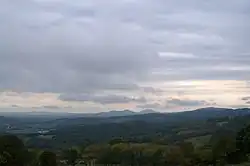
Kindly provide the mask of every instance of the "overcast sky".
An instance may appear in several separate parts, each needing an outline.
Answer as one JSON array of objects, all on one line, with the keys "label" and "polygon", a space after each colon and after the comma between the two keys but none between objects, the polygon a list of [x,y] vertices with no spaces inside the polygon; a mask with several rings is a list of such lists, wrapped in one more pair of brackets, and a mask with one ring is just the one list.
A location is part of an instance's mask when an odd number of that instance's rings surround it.
[{"label": "overcast sky", "polygon": [[229,107],[250,107],[250,0],[105,0],[0,0],[0,110],[12,109],[17,111],[30,109],[52,111],[92,112],[127,109],[139,110],[149,108],[161,111],[178,111],[210,106]]}]

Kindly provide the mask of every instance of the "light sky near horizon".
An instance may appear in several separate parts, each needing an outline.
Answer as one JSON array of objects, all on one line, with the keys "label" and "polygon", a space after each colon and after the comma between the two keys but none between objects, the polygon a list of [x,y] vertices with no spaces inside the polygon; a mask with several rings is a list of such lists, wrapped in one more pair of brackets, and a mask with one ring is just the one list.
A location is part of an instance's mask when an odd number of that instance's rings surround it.
[{"label": "light sky near horizon", "polygon": [[186,110],[204,107],[250,107],[250,5],[250,0],[100,0],[21,0],[0,0],[0,111],[9,110],[13,111],[36,110],[78,112],[93,112],[128,109],[136,110],[147,109],[153,109],[165,112]]}]

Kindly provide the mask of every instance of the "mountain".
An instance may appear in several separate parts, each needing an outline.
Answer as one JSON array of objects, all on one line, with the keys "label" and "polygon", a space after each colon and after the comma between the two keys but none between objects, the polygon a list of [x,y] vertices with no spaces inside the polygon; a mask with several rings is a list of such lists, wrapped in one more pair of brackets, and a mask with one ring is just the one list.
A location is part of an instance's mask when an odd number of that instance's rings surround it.
[{"label": "mountain", "polygon": [[186,117],[201,118],[214,118],[223,117],[227,117],[232,116],[230,117],[239,116],[250,115],[250,110],[249,108],[239,109],[222,108],[208,107],[207,108],[203,108],[192,111],[182,112],[182,115],[185,115]]},{"label": "mountain", "polygon": [[105,123],[115,123],[134,122],[138,121],[142,122],[153,123],[160,123],[162,122],[170,124],[181,123],[193,122],[201,120],[206,120],[215,118],[232,117],[250,115],[250,109],[236,109],[218,108],[214,108],[210,107],[208,108],[203,108],[191,111],[180,112],[174,113],[162,113],[156,112],[153,110],[144,110],[140,112],[134,112],[130,110],[116,111],[105,112],[94,114],[93,114],[86,116],[78,117],[77,119],[71,118],[66,119],[61,121],[62,124],[71,124],[69,123],[78,124],[82,124]]},{"label": "mountain", "polygon": [[95,114],[92,114],[92,117],[119,117],[128,116],[139,115],[148,114],[159,113],[151,109],[146,109],[144,110],[143,110],[139,112],[135,112],[130,110],[116,111],[112,110],[114,111],[104,112],[99,113]]},{"label": "mountain", "polygon": [[[158,119],[160,115],[161,116],[168,119],[183,118],[195,118],[202,119],[222,117],[229,116],[240,116],[249,115],[250,113],[250,109],[248,108],[235,109],[227,108],[205,107],[207,108],[202,108],[190,111],[179,112],[175,113],[176,112],[168,113],[160,113],[155,111],[151,109],[146,109],[139,112],[135,112],[130,110],[116,111],[103,112],[94,114],[85,114],[86,116],[84,117],[119,117],[132,116],[137,119],[138,118],[137,114],[138,115],[142,116],[138,119],[144,118],[149,116],[154,117],[153,114],[157,114]],[[149,114],[148,116],[143,116],[141,115],[146,115]],[[127,118],[131,118],[133,117],[129,117]]]},{"label": "mountain", "polygon": [[159,113],[151,109],[146,109],[141,111],[137,114],[148,114]]},{"label": "mountain", "polygon": [[106,112],[96,113],[98,114],[93,114],[93,117],[115,117],[124,116],[128,116],[135,115],[136,113],[132,111],[128,110],[118,111],[114,111],[114,110],[112,111]]},{"label": "mountain", "polygon": [[32,111],[28,112],[28,111],[26,112],[0,112],[0,116],[7,117],[22,118],[20,119],[25,118],[37,118],[54,119],[60,118],[73,117],[79,117],[79,114],[70,113],[66,112],[55,112],[39,111]]},{"label": "mountain", "polygon": [[215,108],[210,107],[208,108],[203,108],[191,111],[180,112],[172,113],[158,113],[153,110],[144,110],[140,112],[134,112],[130,110],[116,111],[105,112],[94,114],[73,114],[74,116],[69,115],[68,117],[53,115],[50,119],[46,116],[34,116],[22,117],[18,116],[6,117],[4,115],[0,117],[0,128],[6,124],[10,124],[13,126],[23,127],[24,128],[28,126],[36,126],[36,128],[43,128],[45,129],[50,128],[64,130],[66,126],[72,126],[79,127],[93,125],[100,125],[109,124],[114,127],[116,127],[116,124],[121,124],[125,123],[130,125],[133,124],[138,124],[141,126],[148,123],[150,127],[151,124],[163,124],[166,126],[174,126],[178,124],[186,125],[196,123],[200,121],[206,122],[204,121],[223,118],[235,119],[233,117],[246,117],[250,116],[250,108],[239,109]]},{"label": "mountain", "polygon": [[250,115],[250,109],[248,108],[234,109],[226,108],[222,108],[206,107],[208,108],[203,108],[190,111],[166,113],[163,113],[157,112],[151,109],[146,109],[139,112],[135,112],[130,110],[115,111],[115,110],[107,112],[93,113],[62,113],[58,112],[54,113],[48,112],[28,112],[6,113],[2,112],[1,111],[0,116],[7,117],[11,117],[18,118],[21,120],[28,120],[25,118],[35,119],[33,118],[48,119],[64,119],[99,118],[112,118],[113,121],[115,117],[116,118],[119,118],[119,122],[121,119],[131,120],[156,121],[160,119],[166,121],[173,121],[177,120],[178,121],[182,119],[207,119],[221,117],[235,116],[239,116]]},{"label": "mountain", "polygon": [[157,113],[153,110],[147,109],[145,110],[140,111],[142,112],[136,112],[129,110],[116,111],[114,110],[108,112],[92,113],[76,113],[58,112],[53,112],[39,111],[27,112],[0,112],[0,116],[6,117],[23,118],[35,118],[50,119],[54,119],[71,118],[69,119],[75,118],[79,118],[83,117],[88,118],[99,118],[118,117],[123,117],[127,116],[140,115],[146,114]]}]

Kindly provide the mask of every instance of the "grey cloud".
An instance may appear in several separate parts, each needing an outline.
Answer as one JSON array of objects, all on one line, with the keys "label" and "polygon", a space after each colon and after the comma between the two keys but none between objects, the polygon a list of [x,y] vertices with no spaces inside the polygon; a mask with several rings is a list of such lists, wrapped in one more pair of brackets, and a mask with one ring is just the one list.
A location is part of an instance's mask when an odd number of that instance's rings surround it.
[{"label": "grey cloud", "polygon": [[161,110],[174,108],[181,107],[199,107],[214,106],[217,104],[213,101],[198,100],[184,99],[171,98],[164,101],[166,102],[162,104],[155,102],[156,103],[151,103],[141,104],[137,105],[137,108],[148,109],[159,109]]},{"label": "grey cloud", "polygon": [[247,97],[243,97],[240,99],[246,103],[244,104],[248,104],[246,105],[250,104],[250,96],[245,96]]},{"label": "grey cloud", "polygon": [[[0,89],[4,90],[9,89],[31,92],[47,92],[70,93],[97,92],[101,93],[106,90],[110,91],[117,90],[135,90],[139,88],[141,83],[153,81],[186,80],[192,79],[213,80],[249,80],[249,70],[231,70],[230,66],[246,66],[250,63],[249,48],[250,37],[249,8],[250,4],[248,0],[226,0],[205,2],[196,0],[158,1],[147,0],[143,1],[132,1],[128,2],[112,0],[106,3],[96,0],[76,1],[25,0],[21,2],[7,1],[0,1],[0,37]],[[168,57],[162,58],[158,57],[158,52],[170,52],[176,55],[193,54],[195,58]],[[212,68],[221,65],[229,66],[220,71]],[[154,92],[153,88],[144,90],[148,92]],[[154,74],[158,72],[162,74]]]},{"label": "grey cloud", "polygon": [[51,105],[45,105],[47,106],[42,106],[42,108],[49,109],[59,109],[61,107],[57,106]]},{"label": "grey cloud", "polygon": [[[63,106],[49,105],[45,105],[41,106],[31,107],[33,109],[41,109],[50,110],[54,110],[61,109],[59,110],[68,109],[74,109],[74,107],[70,106]],[[18,107],[21,108],[25,108],[23,107]],[[27,109],[26,107],[25,109]]]},{"label": "grey cloud", "polygon": [[250,100],[250,96],[245,96],[247,97],[242,97],[241,100],[246,101]]},{"label": "grey cloud", "polygon": [[92,102],[101,104],[105,105],[106,104],[111,104],[128,103],[133,102],[140,103],[144,103],[148,101],[143,97],[136,98],[134,97],[130,97],[118,95],[102,95],[84,94],[63,94],[65,95],[60,95],[59,98],[60,100],[64,101],[87,102]]},{"label": "grey cloud", "polygon": [[[190,68],[174,70],[163,72],[164,70],[159,73],[157,73],[155,74],[147,77],[151,79],[151,80],[160,81],[183,80],[238,80],[245,81],[250,79],[250,75],[248,75],[249,71],[232,70],[228,69],[218,70],[214,69],[216,70],[211,69],[214,67],[211,67],[204,65],[204,69],[202,66],[199,70],[199,67],[194,69]],[[193,74],[195,73],[196,75]]]},{"label": "grey cloud", "polygon": [[29,97],[33,95],[33,93],[25,92],[15,91],[11,90],[13,91],[8,91],[0,92],[0,95],[14,97],[15,96],[16,97],[20,97],[25,98]]},{"label": "grey cloud", "polygon": [[70,9],[72,10],[67,10],[66,8],[65,14],[66,16],[71,17],[77,17],[84,18],[88,17],[86,18],[91,18],[95,17],[96,13],[95,10],[94,10],[90,8],[79,7],[79,8],[78,10],[75,6],[75,8]]},{"label": "grey cloud", "polygon": [[[57,109],[61,109],[65,107],[62,107],[54,105],[45,105],[43,106],[32,107],[30,108],[37,109],[50,109],[48,110]],[[11,105],[12,108],[22,108],[27,109],[27,108],[20,105]],[[65,108],[67,108],[66,106]]]},{"label": "grey cloud", "polygon": [[73,109],[73,107],[71,106],[66,106],[63,108],[68,109]]},{"label": "grey cloud", "polygon": [[246,104],[241,104],[239,105],[229,105],[229,107],[234,108],[245,108],[249,106]]},{"label": "grey cloud", "polygon": [[1,92],[0,95],[9,96],[19,96],[20,94],[16,92],[10,91],[5,92],[7,91],[3,92]]},{"label": "grey cloud", "polygon": [[11,105],[12,108],[20,108],[20,106],[18,105]]},{"label": "grey cloud", "polygon": [[137,108],[148,109],[157,109],[162,108],[162,105],[158,103],[149,103],[147,104],[137,105]]},{"label": "grey cloud", "polygon": [[158,95],[163,93],[164,91],[158,88],[150,87],[141,87],[142,91],[146,93],[150,93]]},{"label": "grey cloud", "polygon": [[[201,106],[205,106],[210,105],[212,104],[204,100],[197,100],[181,99],[172,98],[166,101],[166,103],[167,107],[168,105],[173,106],[182,106],[186,107]],[[214,102],[213,104],[215,104]]]}]

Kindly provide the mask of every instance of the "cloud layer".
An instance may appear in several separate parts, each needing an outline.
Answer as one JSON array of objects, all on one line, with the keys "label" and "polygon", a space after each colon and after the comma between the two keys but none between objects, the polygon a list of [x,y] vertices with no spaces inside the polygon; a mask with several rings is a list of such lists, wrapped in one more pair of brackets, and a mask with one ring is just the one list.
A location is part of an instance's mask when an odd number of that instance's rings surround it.
[{"label": "cloud layer", "polygon": [[67,101],[73,101],[78,102],[76,101],[85,102],[92,102],[101,104],[105,105],[106,104],[114,104],[135,102],[140,103],[146,103],[146,99],[144,97],[136,98],[130,98],[126,96],[116,95],[100,95],[84,94],[67,94],[65,95],[60,95],[59,98],[60,100]]},{"label": "cloud layer", "polygon": [[[173,100],[174,104],[181,106],[197,105],[196,101],[216,100],[216,104],[227,105],[225,99],[239,105],[241,96],[246,96],[250,88],[246,85],[250,78],[250,50],[249,46],[250,40],[250,0],[213,0],[209,1],[189,0],[110,0],[104,1],[96,0],[76,1],[58,0],[26,0],[20,1],[1,0],[0,5],[0,88],[2,92],[11,91],[24,93],[28,92],[35,96],[47,93],[54,95],[54,102],[53,107],[59,107],[77,102],[81,105],[86,101],[104,105],[133,102],[141,105],[140,99],[146,99],[144,105],[152,106],[164,105],[166,99],[171,97],[180,99],[180,101]],[[217,81],[225,90],[218,90],[219,96],[212,96],[217,89],[215,84],[206,85],[212,81]],[[2,101],[0,105],[4,106],[15,105],[12,98],[8,104]],[[186,89],[185,82],[193,85]],[[46,108],[49,104],[43,103]],[[172,84],[176,84],[172,90]],[[190,101],[184,101],[186,97]],[[228,95],[229,91],[233,92]]]}]

